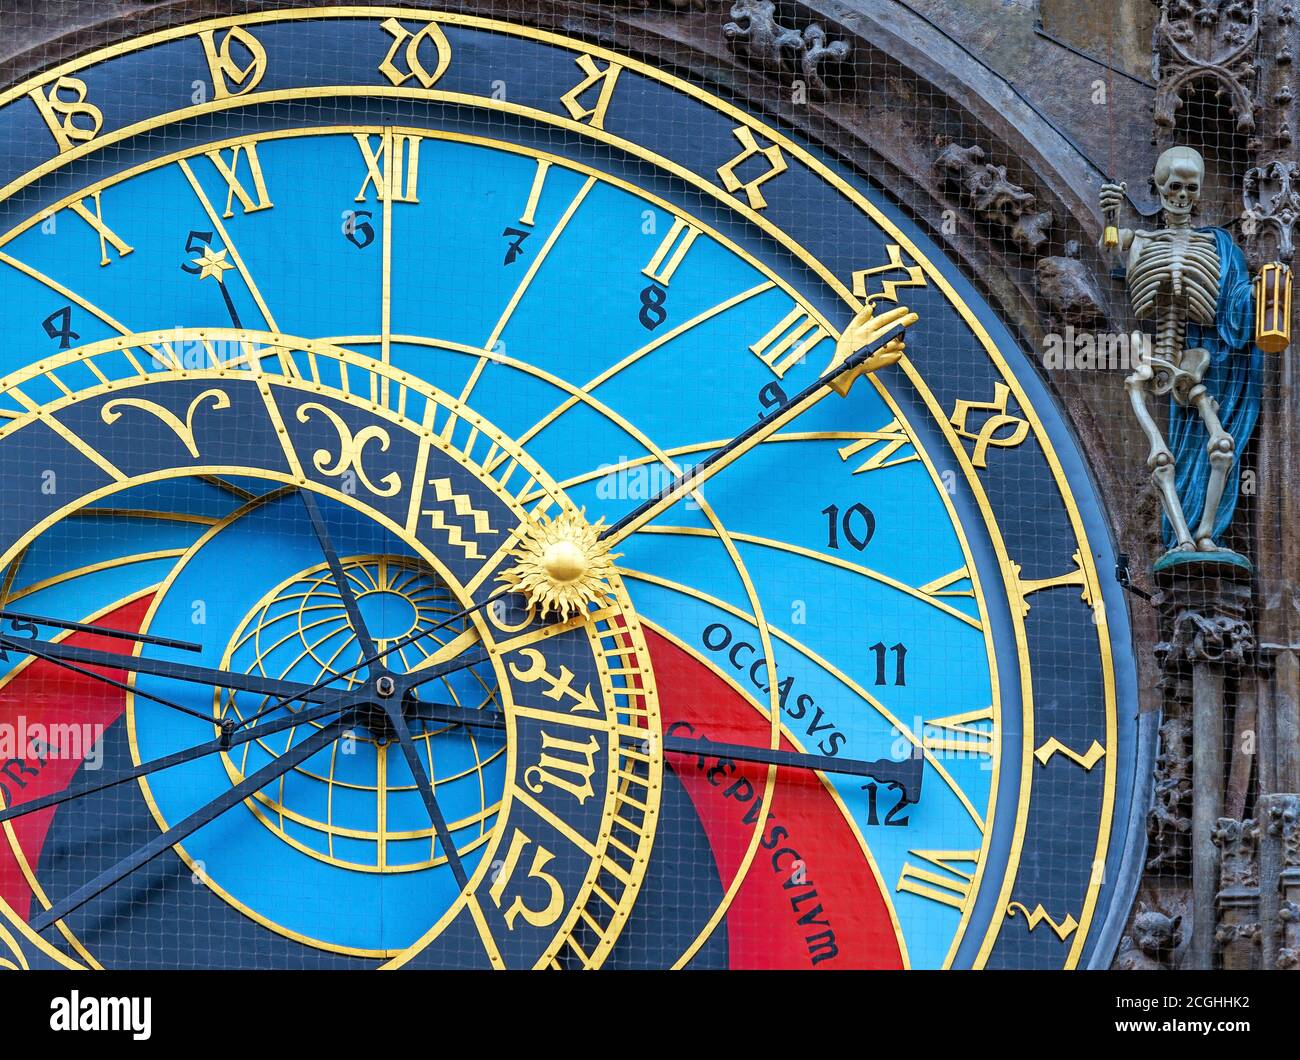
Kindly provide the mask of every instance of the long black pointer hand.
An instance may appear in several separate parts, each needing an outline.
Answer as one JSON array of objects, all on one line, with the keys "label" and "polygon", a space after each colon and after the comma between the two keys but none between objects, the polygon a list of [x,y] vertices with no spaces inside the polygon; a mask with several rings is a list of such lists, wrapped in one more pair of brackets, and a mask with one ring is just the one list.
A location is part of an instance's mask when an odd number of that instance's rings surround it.
[{"label": "long black pointer hand", "polygon": [[59,642],[1,639],[8,647],[54,661],[62,660],[86,666],[98,666],[252,693],[269,697],[283,697],[280,707],[296,701],[334,702],[341,690],[325,688],[327,683],[311,686],[289,681],[236,673],[192,664],[78,647]]},{"label": "long black pointer hand", "polygon": [[903,803],[916,803],[920,799],[924,760],[918,755],[903,760],[883,759],[866,761],[716,742],[702,738],[695,739],[666,735],[661,738],[666,752],[699,756],[707,755],[719,758],[807,769],[836,774],[869,777],[882,783],[895,785],[903,791]]},{"label": "long black pointer hand", "polygon": [[[710,476],[767,435],[815,404],[839,380],[859,368],[901,334],[917,318],[902,306],[883,315],[879,323],[890,322],[890,328],[785,403],[778,411],[740,435],[707,459],[681,475],[653,497],[603,531],[602,539],[620,540],[676,501],[682,492],[699,485],[702,478]],[[370,662],[377,661],[408,645],[424,639],[511,594],[511,589],[502,588],[478,602],[425,629],[410,633],[376,654]],[[355,666],[335,674],[313,687],[313,691],[366,667],[368,662],[364,660]],[[273,704],[268,711],[285,704]]]},{"label": "long black pointer hand", "polygon": [[445,818],[435,797],[430,779],[419,756],[408,725],[399,705],[394,705],[386,710],[398,736],[400,745],[437,835],[459,887],[463,890],[468,886],[468,879]]},{"label": "long black pointer hand", "polygon": [[486,662],[490,659],[490,654],[484,649],[478,649],[461,654],[456,657],[428,667],[411,671],[405,676],[404,685],[413,688],[440,677]]},{"label": "long black pointer hand", "polygon": [[16,636],[17,630],[13,627],[24,626],[48,626],[78,632],[90,633],[106,637],[156,645],[198,653],[204,649],[201,644],[124,630],[113,629],[95,624],[78,622],[2,609],[0,613],[0,620],[9,621]]},{"label": "long black pointer hand", "polygon": [[[243,721],[246,725],[294,702],[336,704],[344,690],[326,687],[333,681],[354,672],[350,670],[313,685],[236,673],[184,663],[78,647],[59,642],[9,638],[0,634],[0,646],[34,656],[141,697],[207,721],[211,716],[82,667],[95,666],[248,692],[277,699]],[[417,685],[485,661],[488,654],[480,649],[420,671],[410,685]]]},{"label": "long black pointer hand", "polygon": [[[382,700],[384,710],[398,737],[399,743],[454,876],[462,890],[468,885],[468,878],[453,842],[446,820],[436,799],[430,779],[424,768],[403,713],[401,699],[387,698]],[[308,491],[299,491],[301,496],[357,639],[370,675],[374,678],[373,665],[379,658],[378,650],[367,628],[353,592],[331,539],[315,498]]]},{"label": "long black pointer hand", "polygon": [[[613,544],[631,534],[676,502],[682,494],[698,486],[785,424],[803,413],[833,389],[838,382],[860,368],[902,334],[917,318],[904,307],[898,307],[883,315],[879,323],[889,325],[877,338],[857,351],[785,403],[781,408],[740,434],[707,458],[678,476],[652,497],[602,531],[601,538]],[[511,594],[512,590],[502,587],[481,601],[426,629],[414,632],[396,641],[374,657],[376,661],[455,623]],[[330,680],[347,676],[365,667],[363,662],[332,676]],[[421,683],[432,678],[431,674],[421,678]]]},{"label": "long black pointer hand", "polygon": [[351,719],[339,718],[289,749],[272,762],[260,769],[136,850],[125,858],[31,920],[31,926],[37,933],[67,916],[145,864],[151,861],[223,813],[242,802],[282,775],[318,753],[346,730]]},{"label": "long black pointer hand", "polygon": [[308,490],[300,490],[299,494],[307,511],[319,544],[328,564],[354,634],[362,651],[363,659],[368,661],[376,659],[378,652],[362,616],[354,593],[332,542],[315,497]]},{"label": "long black pointer hand", "polygon": [[18,650],[48,662],[55,666],[100,682],[185,714],[204,720],[211,720],[211,715],[175,702],[160,696],[137,689],[126,683],[42,652],[21,647],[21,645],[34,643],[25,640],[19,641],[0,636],[0,650]]},{"label": "long black pointer hand", "polygon": [[104,777],[95,776],[92,780],[49,794],[33,798],[0,811],[0,823],[39,810],[51,807],[215,753],[281,732],[339,712],[340,706],[318,706],[303,710],[289,717],[269,721],[245,731],[223,735]]},{"label": "long black pointer hand", "polygon": [[[762,764],[771,764],[845,775],[870,777],[882,783],[898,785],[904,792],[903,802],[914,803],[920,800],[924,761],[917,755],[903,760],[883,759],[867,761],[717,742],[701,738],[697,739],[666,735],[660,738],[665,751],[678,754],[712,756]],[[439,703],[419,704],[416,716],[425,720],[498,729],[505,729],[505,716],[497,712]]]}]

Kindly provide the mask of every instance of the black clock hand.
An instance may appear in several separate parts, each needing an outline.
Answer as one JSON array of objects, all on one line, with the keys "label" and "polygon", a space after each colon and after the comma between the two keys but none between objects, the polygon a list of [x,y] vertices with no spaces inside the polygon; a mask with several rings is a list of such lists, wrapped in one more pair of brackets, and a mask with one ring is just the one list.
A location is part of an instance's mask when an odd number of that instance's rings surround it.
[{"label": "black clock hand", "polygon": [[240,732],[234,732],[233,728],[214,739],[168,754],[106,777],[96,777],[89,781],[49,794],[33,798],[0,811],[0,823],[39,810],[48,808],[218,752],[338,713],[343,708],[339,706],[318,706],[303,710],[290,717],[276,719]]},{"label": "black clock hand", "polygon": [[466,652],[454,658],[432,666],[407,672],[405,683],[406,687],[416,687],[435,679],[485,662],[490,659],[490,654],[484,648]]},{"label": "black clock hand", "polygon": [[[870,307],[862,311],[840,343],[858,338],[864,328],[872,331],[872,338],[859,349],[840,360],[772,414],[743,431],[729,442],[677,477],[653,496],[601,532],[600,540],[611,547],[674,504],[684,493],[694,489],[764,440],[777,430],[812,407],[833,391],[845,394],[857,374],[869,366],[874,356],[891,354],[890,345],[897,343],[897,356],[901,356],[901,338],[905,329],[917,321],[918,315],[899,305],[872,321]],[[429,629],[411,634],[395,643],[377,657],[382,657],[490,605],[514,591],[507,586]]]},{"label": "black clock hand", "polygon": [[39,932],[72,913],[107,889],[178,843],[231,808],[238,805],[268,784],[325,748],[346,730],[352,719],[348,717],[341,717],[313,734],[301,743],[290,748],[276,759],[232,787],[153,839],[137,848],[134,852],[31,920],[32,929]]},{"label": "black clock hand", "polygon": [[[332,675],[317,685],[309,686],[286,680],[267,678],[168,660],[162,660],[73,646],[58,642],[21,640],[0,637],[8,647],[55,662],[62,660],[87,666],[104,667],[268,696],[282,697],[276,707],[299,701],[332,702],[342,691],[327,688],[339,675]],[[92,673],[90,676],[112,683],[111,679]],[[207,720],[211,720],[210,715],[201,715]]]},{"label": "black clock hand", "polygon": [[[0,649],[6,651],[11,649],[35,656],[56,666],[103,683],[185,714],[204,720],[212,720],[212,715],[183,705],[157,695],[136,689],[126,683],[104,674],[97,673],[32,647],[36,642],[25,640],[16,640],[0,635]],[[123,659],[133,657],[123,655]]]},{"label": "black clock hand", "polygon": [[232,298],[228,289],[224,283],[220,283],[220,287],[226,307],[231,318],[233,326],[238,329],[242,329],[242,324],[239,317]]},{"label": "black clock hand", "polygon": [[14,623],[25,623],[38,626],[45,626],[89,633],[112,638],[128,640],[198,653],[203,651],[202,645],[190,642],[135,632],[113,629],[98,625],[65,620],[0,609],[0,621],[10,621]]},{"label": "black clock hand", "polygon": [[898,307],[882,315],[876,323],[888,327],[871,341],[789,399],[776,411],[745,430],[697,464],[677,476],[654,495],[602,531],[601,540],[612,547],[677,502],[684,493],[700,487],[704,482],[766,439],[787,423],[801,415],[836,389],[836,383],[859,369],[903,333],[918,317],[903,307]]},{"label": "black clock hand", "polygon": [[[487,661],[490,657],[486,650],[479,649],[422,669],[411,671],[405,685],[412,688],[434,679]],[[247,725],[301,698],[314,698],[327,683],[345,677],[366,666],[364,661],[352,668],[331,676],[326,682],[305,688],[300,696],[269,704],[248,717],[243,724]],[[396,647],[376,653],[375,659],[381,659],[392,652]]]},{"label": "black clock hand", "polygon": [[[884,759],[869,761],[810,754],[664,735],[661,739],[665,752],[692,755],[710,754],[718,757],[762,764],[772,764],[846,775],[871,777],[883,783],[897,784],[904,790],[904,802],[915,803],[920,799],[924,761],[919,755],[902,760]],[[431,721],[503,729],[506,724],[505,716],[498,712],[440,703],[421,703],[415,716]]]},{"label": "black clock hand", "polygon": [[[419,630],[395,641],[387,648],[377,652],[372,659],[365,659],[351,667],[330,675],[313,685],[309,686],[299,694],[269,705],[250,717],[250,721],[266,713],[270,713],[299,699],[311,698],[335,681],[347,677],[405,647],[428,637],[454,623],[488,606],[509,593],[510,589],[501,589],[483,600],[423,630]],[[422,677],[415,683],[422,683],[433,678],[483,661],[477,654],[463,665],[457,659],[438,665],[447,667],[439,671],[438,667],[432,667],[427,671],[415,671]]]},{"label": "black clock hand", "polygon": [[364,660],[368,663],[377,660],[377,648],[366,626],[350,584],[332,542],[315,497],[308,490],[300,490],[299,494],[308,513],[314,531],[327,562]]},{"label": "black clock hand", "polygon": [[400,703],[396,703],[390,706],[386,705],[386,712],[398,736],[400,745],[434,828],[459,887],[463,890],[468,886],[468,879],[444,816],[434,794],[431,783],[414,743]]},{"label": "black clock hand", "polygon": [[918,755],[903,760],[883,759],[870,761],[841,759],[837,757],[752,747],[745,745],[715,742],[704,738],[695,739],[666,735],[662,739],[665,751],[688,755],[705,755],[742,761],[793,767],[852,776],[868,776],[882,783],[896,785],[903,790],[903,803],[916,803],[920,799],[924,760]]}]

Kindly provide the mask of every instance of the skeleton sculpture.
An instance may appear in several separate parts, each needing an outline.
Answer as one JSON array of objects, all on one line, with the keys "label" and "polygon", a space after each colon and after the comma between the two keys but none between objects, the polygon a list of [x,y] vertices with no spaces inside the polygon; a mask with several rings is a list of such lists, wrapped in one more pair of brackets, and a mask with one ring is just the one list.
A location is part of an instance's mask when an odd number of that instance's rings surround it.
[{"label": "skeleton sculpture", "polygon": [[[1153,178],[1160,197],[1165,227],[1154,231],[1118,229],[1118,250],[1128,252],[1128,286],[1136,318],[1155,324],[1154,340],[1125,383],[1134,411],[1151,445],[1147,462],[1166,516],[1165,541],[1172,552],[1230,553],[1214,541],[1229,525],[1235,505],[1240,453],[1254,427],[1259,401],[1258,351],[1253,347],[1253,297],[1244,258],[1224,228],[1193,228],[1192,217],[1205,178],[1202,156],[1188,147],[1173,147],[1159,156]],[[1099,194],[1103,214],[1112,225],[1123,203],[1123,186],[1104,183]],[[1149,408],[1147,397],[1171,394],[1169,442],[1161,432]]]}]

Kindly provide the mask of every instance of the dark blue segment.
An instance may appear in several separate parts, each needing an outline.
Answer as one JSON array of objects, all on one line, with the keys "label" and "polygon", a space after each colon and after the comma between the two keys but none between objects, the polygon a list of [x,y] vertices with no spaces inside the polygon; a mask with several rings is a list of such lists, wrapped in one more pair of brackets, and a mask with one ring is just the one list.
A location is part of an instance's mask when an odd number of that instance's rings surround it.
[{"label": "dark blue segment", "polygon": [[[1104,872],[1094,864],[1105,786],[1106,758],[1098,759],[1089,770],[1059,751],[1043,763],[1033,760],[1032,792],[1022,856],[1011,901],[1020,904],[1003,928],[988,960],[988,967],[1011,969],[1060,965],[1075,940],[1071,931],[1063,940],[1044,918],[1030,931],[1025,909],[1031,918],[1039,908],[1058,925],[1067,926],[1067,917],[1079,922],[1090,887],[1104,882]],[[1040,591],[1029,597],[1031,608],[1025,622],[1032,649],[1035,713],[1034,748],[1039,749],[1053,738],[1080,756],[1086,756],[1095,742],[1106,747],[1105,711],[1081,709],[1079,705],[1104,703],[1103,675],[1095,650],[1084,652],[1089,637],[1097,639],[1091,608],[1080,600],[1077,586]]]},{"label": "dark blue segment", "polygon": [[272,392],[304,475],[331,490],[357,496],[358,500],[403,526],[406,521],[420,440],[411,432],[354,405],[323,394],[315,394],[283,386],[272,386]]},{"label": "dark blue segment", "polygon": [[49,515],[88,493],[109,484],[113,480],[103,469],[43,422],[35,420],[7,436],[0,445],[0,482],[5,483],[6,501],[0,508],[0,551],[7,549],[20,537]]},{"label": "dark blue segment", "polygon": [[[591,866],[591,858],[556,828],[516,801],[496,852],[496,882],[491,886],[480,888],[480,905],[490,932],[508,969],[535,968],[575,900]],[[512,866],[506,862],[516,840],[520,850]],[[493,887],[501,885],[494,898]]]},{"label": "dark blue segment", "polygon": [[[193,876],[193,870],[177,854],[169,853],[159,857],[68,917],[68,926],[105,967],[185,969],[228,967],[278,969],[369,968],[378,961],[344,956],[299,943],[266,928],[241,913]],[[64,804],[56,813],[35,871],[52,903],[114,865],[159,831],[136,783],[127,783]],[[133,765],[123,718],[105,733],[101,770],[113,774]],[[50,929],[45,937],[79,960],[58,932]],[[82,769],[73,780],[74,785],[96,777]],[[248,814],[242,806],[229,812]]]},{"label": "dark blue segment", "polygon": [[57,418],[129,476],[143,475],[162,469],[207,466],[257,467],[287,473],[289,466],[275,428],[255,382],[226,379],[184,379],[147,383],[86,399],[59,412]]},{"label": "dark blue segment", "polygon": [[565,719],[557,713],[555,722],[517,716],[515,723],[516,786],[523,789],[585,839],[594,844],[599,840],[605,803],[604,788],[610,765],[607,735],[585,727],[565,724]]},{"label": "dark blue segment", "polygon": [[[655,838],[656,848],[672,854],[652,858],[634,907],[603,968],[669,968],[689,947],[724,897],[725,889],[717,871],[713,854],[690,800],[671,765],[664,769],[660,821]],[[728,967],[727,923],[725,917],[688,965],[693,969],[716,969]]]}]

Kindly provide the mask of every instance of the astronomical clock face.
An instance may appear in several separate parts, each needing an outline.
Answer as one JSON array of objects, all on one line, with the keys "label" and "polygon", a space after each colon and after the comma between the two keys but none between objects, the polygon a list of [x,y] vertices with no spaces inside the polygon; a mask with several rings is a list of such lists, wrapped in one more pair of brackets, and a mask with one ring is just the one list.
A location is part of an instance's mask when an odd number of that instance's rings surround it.
[{"label": "astronomical clock face", "polygon": [[[1135,714],[1125,615],[1097,499],[1071,434],[1016,342],[940,249],[869,182],[768,121],[633,58],[515,25],[421,10],[278,12],[183,26],[88,55],[0,95],[0,566],[3,570],[0,936],[8,963],[26,967],[1071,967],[1106,962],[1127,900],[1122,862],[1134,839]],[[858,322],[904,304],[918,315],[898,356],[836,375]]]}]

